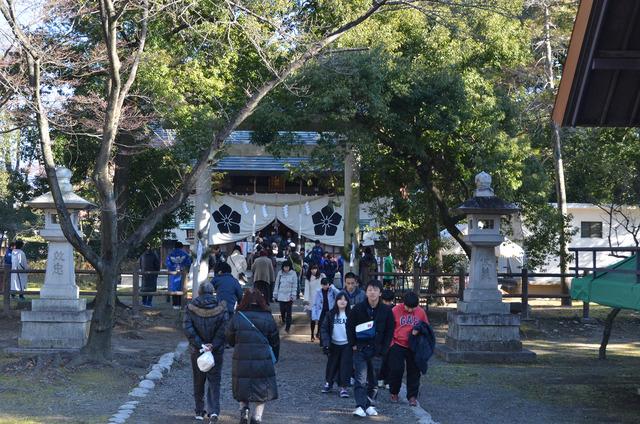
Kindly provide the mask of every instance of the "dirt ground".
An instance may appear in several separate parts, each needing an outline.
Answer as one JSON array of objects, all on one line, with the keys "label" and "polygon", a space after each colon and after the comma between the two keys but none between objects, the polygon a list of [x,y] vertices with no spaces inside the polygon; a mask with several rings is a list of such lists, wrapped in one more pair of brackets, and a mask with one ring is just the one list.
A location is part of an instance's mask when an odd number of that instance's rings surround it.
[{"label": "dirt ground", "polygon": [[[592,305],[592,321],[580,321],[581,305],[563,309],[552,302],[540,302],[533,307],[532,320],[522,324],[522,336],[525,346],[538,354],[537,363],[529,365],[458,365],[432,360],[428,374],[424,376],[420,404],[441,424],[478,423],[640,423],[640,333],[640,313],[625,311],[620,313],[614,325],[606,362],[597,359],[603,323],[609,308]],[[185,339],[179,329],[178,314],[161,301],[159,309],[143,310],[141,318],[133,320],[128,312],[121,313],[114,335],[114,359],[112,363],[75,365],[72,357],[62,356],[36,357],[18,357],[4,353],[4,348],[17,346],[20,324],[18,314],[0,319],[0,424],[17,423],[105,423],[121,404],[127,401],[129,392],[161,354],[175,349],[177,343]],[[446,333],[446,308],[430,308],[429,315],[441,343]],[[300,392],[318,389],[305,381]],[[185,417],[189,416],[191,405],[186,405]]]},{"label": "dirt ground", "polygon": [[143,310],[139,318],[134,319],[129,311],[119,310],[119,315],[113,338],[113,362],[105,364],[86,363],[78,364],[71,355],[21,356],[4,353],[5,347],[16,347],[20,329],[20,323],[18,311],[11,317],[5,317],[0,320],[0,424],[19,423],[74,423],[81,424],[106,423],[109,417],[115,413],[120,405],[128,400],[128,393],[148,371],[150,366],[164,353],[175,350],[176,344],[184,339],[178,325],[178,312],[162,304],[161,309]]},{"label": "dirt ground", "polygon": [[[559,307],[556,302],[538,301],[533,309],[532,320],[522,323],[521,334],[525,348],[537,353],[537,363],[529,365],[496,365],[450,364],[434,359],[427,374],[423,379],[420,402],[432,415],[434,420],[443,424],[490,423],[636,423],[640,422],[640,312],[622,311],[614,323],[606,360],[598,360],[598,352],[605,319],[611,308],[591,304],[591,320],[583,322],[580,318],[582,313],[581,303],[575,302],[572,308]],[[446,309],[432,309],[429,314],[442,342],[446,333]]]}]

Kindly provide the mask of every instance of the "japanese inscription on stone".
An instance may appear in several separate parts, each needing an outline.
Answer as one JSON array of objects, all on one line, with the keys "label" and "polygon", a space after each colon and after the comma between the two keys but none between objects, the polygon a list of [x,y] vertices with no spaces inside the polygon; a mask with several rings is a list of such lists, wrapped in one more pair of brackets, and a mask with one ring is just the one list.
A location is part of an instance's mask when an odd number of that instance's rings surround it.
[{"label": "japanese inscription on stone", "polygon": [[56,251],[54,254],[54,264],[53,266],[54,274],[59,275],[63,275],[64,271],[64,252],[62,251]]}]

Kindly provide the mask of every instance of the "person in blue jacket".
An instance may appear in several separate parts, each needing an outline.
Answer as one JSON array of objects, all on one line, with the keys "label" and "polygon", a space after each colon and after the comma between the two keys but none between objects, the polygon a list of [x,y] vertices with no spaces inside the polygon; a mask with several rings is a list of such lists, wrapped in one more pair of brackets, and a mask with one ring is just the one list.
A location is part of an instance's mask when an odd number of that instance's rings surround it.
[{"label": "person in blue jacket", "polygon": [[8,248],[4,257],[4,267],[10,269],[12,265],[12,251],[15,247],[15,242],[11,242]]},{"label": "person in blue jacket", "polygon": [[[180,241],[176,242],[174,250],[168,255],[165,263],[168,271],[171,272],[176,272],[176,274],[169,275],[168,282],[168,287],[169,291],[182,291],[184,283],[182,280],[182,271],[189,268],[192,262],[191,257],[184,245]],[[172,295],[173,309],[180,309],[181,301],[181,295]]]},{"label": "person in blue jacket", "polygon": [[232,270],[230,264],[223,262],[218,265],[216,272],[217,272],[217,276],[212,279],[211,283],[215,289],[218,302],[225,300],[230,317],[234,312],[236,304],[240,302],[242,298],[243,292],[238,280],[231,274]]}]

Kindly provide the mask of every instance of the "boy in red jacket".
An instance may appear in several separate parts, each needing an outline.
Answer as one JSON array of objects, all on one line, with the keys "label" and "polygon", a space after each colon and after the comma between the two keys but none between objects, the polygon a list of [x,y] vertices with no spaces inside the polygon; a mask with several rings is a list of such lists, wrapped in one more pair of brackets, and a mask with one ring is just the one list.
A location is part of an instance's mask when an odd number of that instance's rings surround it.
[{"label": "boy in red jacket", "polygon": [[416,335],[413,326],[421,322],[429,323],[425,310],[419,307],[419,297],[413,292],[407,292],[404,296],[404,302],[395,306],[392,311],[395,319],[395,325],[393,337],[390,349],[388,354],[389,374],[388,378],[390,387],[391,402],[397,402],[406,363],[407,379],[407,398],[410,406],[417,406],[417,398],[419,390],[420,380],[420,371],[415,361],[415,353],[410,350],[409,345],[409,338],[412,332]]}]

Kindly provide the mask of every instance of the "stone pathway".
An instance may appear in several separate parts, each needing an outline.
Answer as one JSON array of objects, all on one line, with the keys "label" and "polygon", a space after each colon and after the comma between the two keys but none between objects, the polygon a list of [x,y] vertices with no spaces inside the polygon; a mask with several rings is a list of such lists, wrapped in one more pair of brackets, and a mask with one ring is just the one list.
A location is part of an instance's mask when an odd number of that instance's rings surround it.
[{"label": "stone pathway", "polygon": [[[355,407],[353,398],[341,399],[336,393],[328,394],[320,393],[327,358],[321,353],[318,343],[309,342],[309,328],[305,316],[301,313],[295,313],[291,336],[281,332],[281,354],[277,369],[279,392],[279,399],[268,403],[263,418],[263,423],[307,423],[322,424],[352,422],[407,423],[428,422],[417,418],[414,412],[407,404],[389,404],[389,393],[383,390],[379,393],[378,406],[380,416],[362,419],[351,415]],[[140,404],[128,422],[139,424],[164,423],[195,423],[193,414],[192,379],[188,359],[185,355],[180,362],[176,363],[170,372]],[[231,390],[231,353],[229,349],[225,354],[222,382],[222,410],[221,423],[238,423],[238,404],[233,400]]]}]

